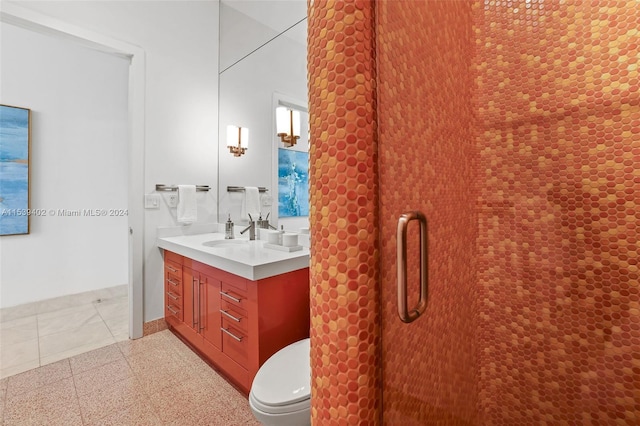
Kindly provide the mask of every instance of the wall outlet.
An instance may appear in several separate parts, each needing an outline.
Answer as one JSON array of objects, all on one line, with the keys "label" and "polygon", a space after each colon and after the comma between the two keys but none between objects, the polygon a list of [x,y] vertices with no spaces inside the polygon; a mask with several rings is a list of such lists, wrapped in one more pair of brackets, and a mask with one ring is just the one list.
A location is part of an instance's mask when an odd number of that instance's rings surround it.
[{"label": "wall outlet", "polygon": [[176,193],[172,193],[168,195],[167,200],[169,207],[177,207],[178,201],[178,194]]},{"label": "wall outlet", "polygon": [[159,209],[160,207],[160,196],[157,194],[145,194],[144,207],[146,209]]}]

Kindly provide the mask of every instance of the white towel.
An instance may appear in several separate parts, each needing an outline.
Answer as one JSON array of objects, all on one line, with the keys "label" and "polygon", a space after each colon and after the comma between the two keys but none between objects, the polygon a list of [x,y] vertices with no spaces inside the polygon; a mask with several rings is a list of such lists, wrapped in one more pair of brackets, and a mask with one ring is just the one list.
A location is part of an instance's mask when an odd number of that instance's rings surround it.
[{"label": "white towel", "polygon": [[178,223],[189,224],[197,221],[197,212],[196,189],[195,185],[178,185],[178,194],[177,217]]},{"label": "white towel", "polygon": [[256,187],[245,187],[245,195],[242,206],[241,215],[242,219],[247,218],[248,220],[248,215],[252,215],[251,216],[255,222],[257,220],[260,213],[260,200],[259,189]]}]

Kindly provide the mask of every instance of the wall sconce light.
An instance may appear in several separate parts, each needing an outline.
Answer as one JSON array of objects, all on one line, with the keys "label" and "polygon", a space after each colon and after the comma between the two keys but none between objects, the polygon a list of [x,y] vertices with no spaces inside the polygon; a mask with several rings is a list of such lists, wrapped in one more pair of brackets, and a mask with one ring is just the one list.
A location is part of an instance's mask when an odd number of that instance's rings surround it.
[{"label": "wall sconce light", "polygon": [[300,112],[295,110],[289,109],[285,107],[276,107],[276,120],[277,136],[279,136],[286,147],[291,147],[297,143],[297,141],[300,137]]},{"label": "wall sconce light", "polygon": [[236,157],[238,157],[244,154],[248,148],[248,139],[249,129],[235,126],[231,125],[227,125],[227,146],[230,152]]}]

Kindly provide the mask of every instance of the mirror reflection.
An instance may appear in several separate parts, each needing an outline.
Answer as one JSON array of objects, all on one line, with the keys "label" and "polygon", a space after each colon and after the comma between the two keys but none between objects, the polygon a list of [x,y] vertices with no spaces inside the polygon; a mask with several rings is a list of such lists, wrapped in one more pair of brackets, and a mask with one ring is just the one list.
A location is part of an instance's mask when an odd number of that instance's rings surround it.
[{"label": "mirror reflection", "polygon": [[[240,224],[247,223],[249,218],[243,216],[244,192],[228,192],[227,187],[265,187],[267,192],[260,192],[260,214],[263,219],[268,216],[271,225],[293,231],[308,227],[308,160],[309,134],[307,104],[306,38],[307,32],[306,1],[244,1],[222,0],[220,4],[219,145],[219,184],[218,217],[222,219],[230,215],[233,221]],[[282,121],[278,123],[278,111],[282,111]]]}]

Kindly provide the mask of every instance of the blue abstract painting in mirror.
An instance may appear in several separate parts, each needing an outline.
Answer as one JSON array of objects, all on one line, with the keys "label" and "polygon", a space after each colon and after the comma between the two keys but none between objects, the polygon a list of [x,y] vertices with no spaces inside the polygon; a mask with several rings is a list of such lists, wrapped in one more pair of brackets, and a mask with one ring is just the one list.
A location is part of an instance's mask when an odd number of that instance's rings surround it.
[{"label": "blue abstract painting in mirror", "polygon": [[279,217],[284,217],[309,216],[309,186],[308,165],[309,159],[307,152],[297,151],[279,148],[278,151],[278,213]]},{"label": "blue abstract painting in mirror", "polygon": [[29,130],[30,110],[23,108],[4,105],[0,105],[0,235],[29,234],[29,142],[30,134]]}]

